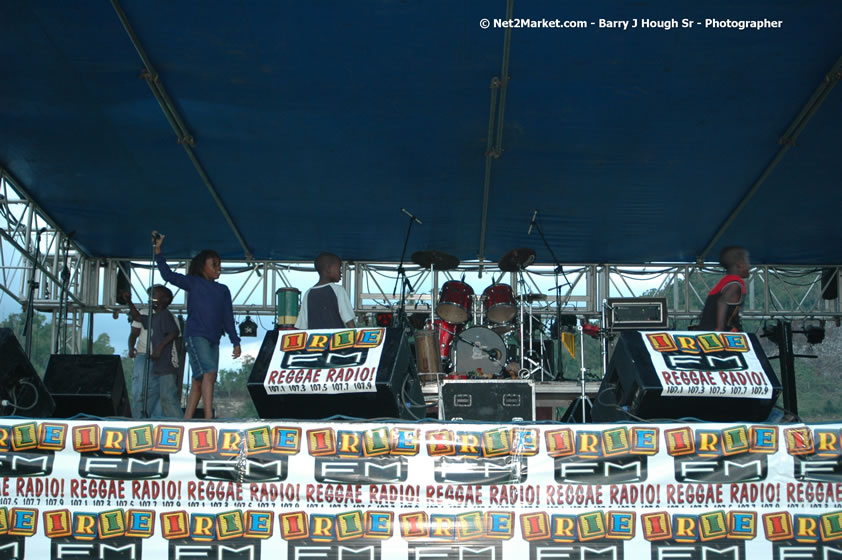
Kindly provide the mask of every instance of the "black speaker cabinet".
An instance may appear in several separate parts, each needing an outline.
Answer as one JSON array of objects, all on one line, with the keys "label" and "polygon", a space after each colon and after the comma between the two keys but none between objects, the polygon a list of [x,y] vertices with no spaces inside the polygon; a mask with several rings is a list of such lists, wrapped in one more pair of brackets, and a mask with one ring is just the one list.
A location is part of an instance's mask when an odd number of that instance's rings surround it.
[{"label": "black speaker cabinet", "polygon": [[274,330],[267,332],[249,378],[248,388],[260,418],[317,419],[340,415],[358,418],[383,418],[420,419],[426,416],[426,406],[406,335],[401,328],[388,328],[375,381],[376,392],[350,392],[330,394],[267,394],[263,383],[268,371],[279,366],[272,363],[278,336],[290,332]]},{"label": "black speaker cabinet", "polygon": [[56,402],[54,417],[65,418],[80,414],[105,417],[110,416],[132,416],[123,374],[121,358],[115,355],[56,355],[50,357],[44,383]]},{"label": "black speaker cabinet", "polygon": [[[736,422],[749,421],[763,421],[767,419],[781,390],[781,385],[755,335],[744,333],[712,333],[670,332],[644,333],[637,331],[626,331],[619,337],[598,393],[593,399],[592,417],[594,422],[626,421],[638,417],[648,420],[689,418],[710,421]],[[717,350],[717,346],[699,342],[694,348],[691,343],[700,336],[723,336],[743,337],[743,343]],[[643,338],[647,335],[659,337],[660,351],[650,350],[655,347]],[[653,361],[653,353],[664,362],[657,367]]]},{"label": "black speaker cabinet", "polygon": [[28,359],[12,330],[7,328],[0,328],[0,399],[9,401],[12,405],[6,406],[0,406],[0,415],[20,416],[46,418],[51,417],[55,408],[55,404],[40,378]]},{"label": "black speaker cabinet", "polygon": [[515,380],[453,380],[443,382],[441,386],[439,409],[439,417],[443,420],[466,420],[506,422],[515,421],[533,421],[535,417],[534,385],[531,381]]}]

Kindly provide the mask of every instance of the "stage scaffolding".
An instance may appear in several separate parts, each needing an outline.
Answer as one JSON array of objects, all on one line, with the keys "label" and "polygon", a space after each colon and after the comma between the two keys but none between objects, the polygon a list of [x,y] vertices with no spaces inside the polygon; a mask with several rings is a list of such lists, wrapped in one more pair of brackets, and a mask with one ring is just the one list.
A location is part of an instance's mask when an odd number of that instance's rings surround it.
[{"label": "stage scaffolding", "polygon": [[[115,304],[119,269],[130,276],[134,302],[144,301],[151,265],[148,261],[92,257],[83,253],[68,233],[63,231],[4,173],[0,173],[0,271],[2,296],[11,298],[25,310],[31,289],[34,309],[52,316],[53,347],[67,353],[87,353],[81,342],[84,334],[92,341],[94,317],[101,313],[125,312],[125,306]],[[707,291],[722,273],[714,264],[635,264],[573,263],[564,265],[557,297],[552,291],[555,280],[552,265],[532,264],[520,279],[513,273],[500,273],[495,262],[465,262],[455,270],[430,272],[411,263],[404,265],[413,288],[406,298],[407,313],[429,313],[444,282],[465,277],[480,291],[494,280],[511,286],[516,295],[523,290],[547,295],[546,299],[532,303],[533,314],[546,317],[555,315],[558,304],[562,314],[588,319],[599,318],[604,300],[614,297],[666,296],[670,320],[691,320],[698,317]],[[838,291],[839,265],[821,266],[762,265],[754,268],[747,282],[749,292],[743,312],[744,319],[842,319]],[[317,280],[311,263],[253,261],[225,261],[222,280],[231,289],[236,316],[275,317],[275,290],[292,286],[304,291]],[[359,315],[397,311],[401,294],[396,282],[398,263],[372,262],[345,263],[343,282]],[[186,312],[185,295],[177,293],[170,309],[175,313]],[[186,261],[170,261],[171,267],[184,273]],[[65,296],[66,320],[59,322],[63,292]]]}]

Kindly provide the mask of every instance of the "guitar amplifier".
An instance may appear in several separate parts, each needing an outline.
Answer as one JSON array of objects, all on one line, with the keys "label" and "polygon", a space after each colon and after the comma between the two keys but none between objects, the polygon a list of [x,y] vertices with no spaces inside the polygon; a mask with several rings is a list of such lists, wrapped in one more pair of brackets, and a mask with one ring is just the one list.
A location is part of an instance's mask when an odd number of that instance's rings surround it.
[{"label": "guitar amplifier", "polygon": [[666,298],[641,298],[610,298],[606,301],[608,310],[607,316],[608,328],[616,330],[630,329],[639,330],[662,329],[667,327],[668,317]]},{"label": "guitar amplifier", "polygon": [[535,393],[533,381],[520,380],[453,380],[442,382],[439,400],[439,420],[467,420],[504,422],[517,421],[535,421]]}]

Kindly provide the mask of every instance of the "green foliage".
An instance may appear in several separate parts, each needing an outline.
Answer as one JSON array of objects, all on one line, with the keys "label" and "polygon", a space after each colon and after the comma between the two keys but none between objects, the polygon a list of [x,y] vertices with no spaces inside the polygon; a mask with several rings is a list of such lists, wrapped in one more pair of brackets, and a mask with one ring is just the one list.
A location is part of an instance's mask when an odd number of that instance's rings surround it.
[{"label": "green foliage", "polygon": [[247,388],[247,383],[255,358],[249,355],[245,355],[241,358],[242,363],[238,369],[222,369],[218,372],[217,385],[214,396],[214,403],[218,417],[243,418],[258,418],[257,412]]},{"label": "green foliage", "polygon": [[[93,349],[92,354],[97,355],[112,355],[116,352],[110,341],[110,336],[106,333],[101,333],[93,343]],[[82,347],[83,353],[86,353],[88,342],[88,338],[82,338]]]},{"label": "green foliage", "polygon": [[[51,330],[51,323],[47,322],[47,316],[37,312],[33,314],[32,329],[32,352],[30,357],[30,361],[37,372],[43,377],[50,356],[52,352],[51,341],[52,337]],[[10,328],[16,336],[21,346],[25,351],[25,340],[23,333],[26,317],[24,313],[9,314],[10,315],[0,323],[0,327]]]}]

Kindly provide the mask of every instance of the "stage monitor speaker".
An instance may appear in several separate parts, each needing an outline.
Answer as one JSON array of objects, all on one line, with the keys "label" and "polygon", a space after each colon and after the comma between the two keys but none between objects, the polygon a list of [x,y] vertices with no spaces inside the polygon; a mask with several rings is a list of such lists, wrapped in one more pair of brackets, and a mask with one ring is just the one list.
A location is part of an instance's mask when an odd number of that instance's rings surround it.
[{"label": "stage monitor speaker", "polygon": [[55,408],[55,404],[41,379],[36,372],[11,329],[5,328],[0,328],[0,399],[9,402],[8,406],[0,404],[0,415],[47,418],[51,417]]},{"label": "stage monitor speaker", "polygon": [[500,422],[523,421],[534,421],[535,413],[534,384],[530,381],[520,380],[454,380],[442,382],[439,403],[439,418],[444,420],[489,421]]},{"label": "stage monitor speaker", "polygon": [[716,333],[692,331],[644,333],[636,331],[625,331],[619,337],[598,393],[593,399],[592,417],[594,422],[613,422],[641,418],[646,420],[691,418],[708,421],[738,422],[747,421],[763,421],[767,419],[781,390],[781,385],[755,335],[744,333]]},{"label": "stage monitor speaker", "polygon": [[271,367],[277,367],[272,361],[279,336],[290,332],[273,330],[267,332],[248,380],[248,388],[260,418],[317,419],[338,415],[360,418],[382,418],[423,419],[426,414],[426,405],[405,332],[399,328],[387,328],[385,340],[375,381],[376,392],[350,392],[327,394],[267,394],[263,382]]},{"label": "stage monitor speaker", "polygon": [[120,357],[116,355],[77,355],[55,354],[50,357],[44,383],[56,402],[54,417],[65,418],[80,414],[104,417],[113,416],[131,417],[131,412]]}]

